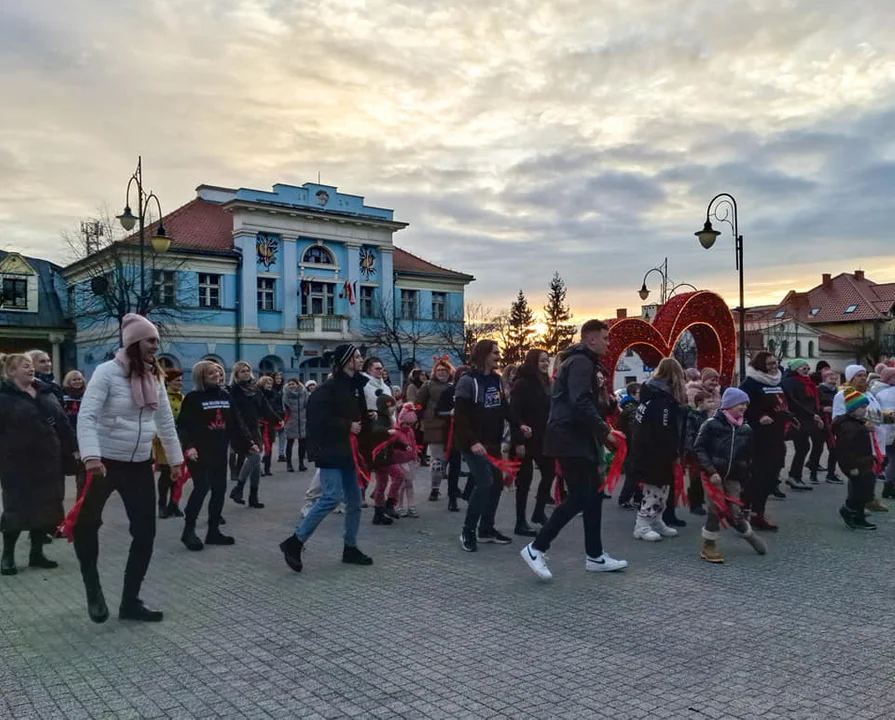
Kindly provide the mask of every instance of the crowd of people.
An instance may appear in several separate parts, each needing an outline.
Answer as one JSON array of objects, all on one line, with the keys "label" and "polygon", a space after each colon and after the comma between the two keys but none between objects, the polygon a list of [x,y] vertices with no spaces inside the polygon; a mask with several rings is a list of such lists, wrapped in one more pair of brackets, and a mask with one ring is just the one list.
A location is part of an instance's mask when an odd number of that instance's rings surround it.
[{"label": "crowd of people", "polygon": [[[505,489],[514,489],[515,521],[512,534],[526,540],[520,556],[540,579],[552,578],[545,555],[564,526],[581,514],[587,572],[619,571],[628,565],[602,548],[602,507],[619,481],[618,508],[634,511],[633,538],[650,543],[679,536],[684,505],[702,522],[700,557],[711,563],[725,562],[718,543],[727,524],[759,554],[768,552],[761,533],[780,529],[768,515],[768,500],[811,491],[822,482],[849,485],[839,515],[851,530],[874,530],[869,514],[889,510],[876,495],[877,479],[884,479],[882,498],[895,497],[895,367],[849,365],[841,377],[826,364],[791,359],[784,372],[771,352],[755,353],[740,386],[724,387],[716,368],[684,368],[673,358],[664,358],[646,382],[612,393],[612,370],[600,365],[609,345],[610,326],[595,319],[583,324],[579,342],[553,358],[537,347],[528,351],[520,365],[502,366],[499,343],[483,339],[473,347],[468,364],[454,368],[447,357],[434,357],[430,373],[414,368],[403,387],[392,386],[383,362],[347,342],[334,350],[332,374],[318,387],[278,373],[256,379],[249,362],[235,362],[227,384],[225,368],[207,359],[191,368],[192,390],[183,394],[183,372],[160,366],[158,329],[146,318],[131,314],[122,321],[122,348],[88,379],[72,370],[57,384],[49,356],[40,350],[0,357],[0,480],[2,500],[0,575],[16,575],[15,546],[22,531],[30,535],[29,567],[50,570],[58,566],[43,551],[57,531],[73,540],[91,620],[102,623],[110,616],[98,573],[99,530],[107,498],[117,490],[128,516],[131,538],[119,608],[120,619],[161,621],[163,614],[144,605],[139,595],[152,555],[158,519],[182,518],[182,543],[190,552],[237,543],[223,528],[229,475],[231,502],[260,511],[262,478],[271,475],[274,458],[290,473],[314,470],[295,529],[279,546],[289,568],[302,572],[305,548],[319,524],[333,513],[344,515],[343,563],[370,566],[374,561],[357,546],[363,507],[373,502],[372,525],[384,527],[420,517],[413,484],[420,467],[428,467],[428,502],[439,503],[446,479],[448,512],[464,513],[459,537],[461,549],[472,554],[482,543],[510,544],[513,538],[496,527],[497,510]],[[77,502],[66,516],[63,506],[66,474],[75,476]],[[207,498],[207,531],[202,540],[195,529]],[[192,488],[181,510],[181,493],[189,481]],[[787,469],[787,442],[794,446]]]}]

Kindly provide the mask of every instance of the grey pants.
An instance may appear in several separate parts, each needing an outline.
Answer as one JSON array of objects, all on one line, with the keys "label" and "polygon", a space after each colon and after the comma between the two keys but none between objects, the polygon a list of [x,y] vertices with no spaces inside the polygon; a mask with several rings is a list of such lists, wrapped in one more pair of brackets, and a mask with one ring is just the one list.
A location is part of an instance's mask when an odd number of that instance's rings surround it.
[{"label": "grey pants", "polygon": [[[733,503],[728,503],[729,514],[724,518],[736,532],[746,535],[750,529],[750,525],[745,514],[743,506]],[[707,539],[717,539],[717,535],[720,530],[720,518],[717,506],[709,499],[707,503],[707,515],[703,531],[703,537]],[[740,499],[742,495],[742,487],[740,481],[726,480],[721,483],[724,494],[730,497]]]},{"label": "grey pants", "polygon": [[247,480],[249,480],[250,488],[256,491],[259,487],[262,456],[261,452],[249,452],[247,455],[239,474],[238,481],[238,486],[240,489],[244,486]]}]

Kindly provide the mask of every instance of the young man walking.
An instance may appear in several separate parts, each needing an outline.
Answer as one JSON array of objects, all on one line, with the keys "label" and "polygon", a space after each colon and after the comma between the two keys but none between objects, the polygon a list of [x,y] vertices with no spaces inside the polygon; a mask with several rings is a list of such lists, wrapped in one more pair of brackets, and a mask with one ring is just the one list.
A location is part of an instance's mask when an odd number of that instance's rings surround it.
[{"label": "young man walking", "polygon": [[545,554],[559,533],[580,511],[583,515],[587,571],[616,571],[627,567],[627,561],[614,559],[603,551],[601,539],[602,507],[604,496],[600,489],[604,478],[603,445],[613,450],[618,444],[603,416],[610,408],[608,392],[598,381],[598,370],[606,377],[612,376],[600,367],[600,356],[606,353],[609,341],[609,326],[601,320],[590,320],[582,326],[580,343],[566,351],[564,360],[555,378],[551,399],[551,406],[544,442],[544,455],[558,459],[568,491],[566,498],[554,511],[535,539],[521,551],[522,557],[539,578],[549,580],[552,576],[545,560]]},{"label": "young man walking", "polygon": [[361,511],[361,492],[358,482],[354,451],[358,444],[352,441],[352,436],[362,444],[361,433],[368,433],[370,423],[364,395],[364,386],[368,380],[360,372],[363,361],[359,348],[352,344],[341,344],[335,350],[333,376],[310,395],[307,407],[307,447],[309,456],[320,470],[320,481],[322,494],[304,518],[300,520],[293,534],[279,545],[288,566],[298,573],[302,570],[302,550],[320,522],[344,500],[345,510],[343,564],[370,565],[374,562],[357,548],[357,540]]},{"label": "young man walking", "polygon": [[496,530],[494,525],[496,512],[503,488],[503,475],[488,458],[501,458],[501,443],[505,420],[511,425],[512,444],[516,446],[517,458],[524,455],[523,438],[532,435],[529,427],[519,425],[511,415],[508,402],[503,394],[500,375],[495,371],[500,359],[499,345],[493,340],[480,340],[474,347],[470,357],[473,371],[460,379],[455,390],[454,427],[454,440],[469,468],[476,487],[469,501],[464,527],[460,538],[461,546],[466,552],[476,552],[478,542],[486,543],[509,544],[512,539]]}]

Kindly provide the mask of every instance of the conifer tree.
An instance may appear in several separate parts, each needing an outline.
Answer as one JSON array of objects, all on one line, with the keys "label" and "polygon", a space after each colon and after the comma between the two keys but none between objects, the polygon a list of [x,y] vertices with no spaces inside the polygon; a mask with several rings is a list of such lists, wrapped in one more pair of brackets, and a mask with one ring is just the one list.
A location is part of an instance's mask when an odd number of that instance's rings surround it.
[{"label": "conifer tree", "polygon": [[544,307],[544,313],[546,329],[543,335],[538,338],[538,343],[549,355],[554,356],[571,345],[574,340],[576,332],[575,326],[572,322],[572,313],[566,301],[567,291],[565,283],[558,272],[554,272],[549,288],[547,303]]},{"label": "conifer tree", "polygon": [[521,288],[510,309],[507,338],[507,347],[503,349],[503,359],[505,364],[511,364],[520,363],[524,358],[525,354],[532,344],[532,339],[536,332],[534,327],[535,317]]}]

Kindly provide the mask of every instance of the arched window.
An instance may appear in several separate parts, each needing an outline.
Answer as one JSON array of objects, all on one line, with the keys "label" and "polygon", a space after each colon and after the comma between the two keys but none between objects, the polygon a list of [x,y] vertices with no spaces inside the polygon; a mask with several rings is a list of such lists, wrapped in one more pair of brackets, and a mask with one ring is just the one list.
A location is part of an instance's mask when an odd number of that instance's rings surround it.
[{"label": "arched window", "polygon": [[283,360],[277,356],[269,355],[260,360],[258,368],[261,375],[270,375],[278,372],[282,372],[284,365]]},{"label": "arched window", "polygon": [[796,339],[795,344],[795,357],[797,358],[801,357],[802,353],[801,352],[801,341]]},{"label": "arched window", "polygon": [[815,346],[814,341],[809,341],[808,344],[808,357],[810,358],[814,358],[815,356]]},{"label": "arched window", "polygon": [[313,245],[304,252],[301,263],[313,264],[335,265],[335,259],[331,251],[322,245]]},{"label": "arched window", "polygon": [[180,363],[177,358],[171,355],[159,355],[157,358],[159,364],[165,372],[170,369],[180,369]]}]

